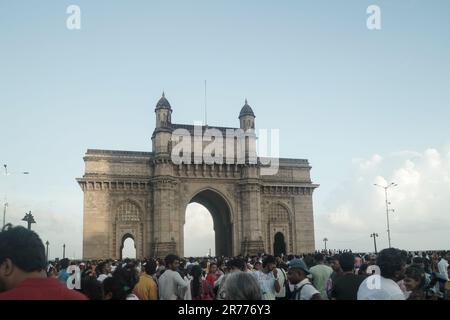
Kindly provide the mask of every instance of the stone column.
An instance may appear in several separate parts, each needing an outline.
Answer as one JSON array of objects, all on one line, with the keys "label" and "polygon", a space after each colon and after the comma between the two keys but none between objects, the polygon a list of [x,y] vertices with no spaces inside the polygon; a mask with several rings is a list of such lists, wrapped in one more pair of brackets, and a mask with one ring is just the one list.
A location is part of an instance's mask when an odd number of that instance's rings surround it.
[{"label": "stone column", "polygon": [[241,215],[243,231],[243,239],[241,245],[242,251],[241,253],[245,255],[254,255],[265,252],[262,230],[262,222],[261,203],[260,186],[259,179],[257,179],[257,172],[258,168],[256,166],[248,165],[242,169],[242,174],[243,178],[240,183],[241,187]]},{"label": "stone column", "polygon": [[98,183],[91,181],[80,181],[80,185],[82,186],[84,193],[84,205],[83,228],[83,259],[105,259],[111,257],[110,244],[113,235],[109,233],[111,223],[110,210],[109,211],[110,199],[108,193],[102,190],[98,187]]},{"label": "stone column", "polygon": [[315,249],[314,231],[313,208],[312,196],[313,188],[304,188],[304,194],[296,196],[294,200],[295,211],[294,214],[294,228],[293,233],[295,234],[294,251],[295,254],[308,253],[313,253]]},{"label": "stone column", "polygon": [[163,258],[168,254],[178,254],[179,252],[180,221],[176,206],[175,191],[177,180],[169,176],[158,176],[152,179],[153,191],[153,203],[154,223],[153,246],[152,255],[158,257]]},{"label": "stone column", "polygon": [[153,246],[154,248],[153,241],[154,237],[153,232],[154,221],[153,214],[153,191],[154,190],[150,189],[151,185],[149,182],[148,189],[148,196],[147,211],[145,215],[144,221],[144,256],[149,258],[152,257],[153,253]]}]

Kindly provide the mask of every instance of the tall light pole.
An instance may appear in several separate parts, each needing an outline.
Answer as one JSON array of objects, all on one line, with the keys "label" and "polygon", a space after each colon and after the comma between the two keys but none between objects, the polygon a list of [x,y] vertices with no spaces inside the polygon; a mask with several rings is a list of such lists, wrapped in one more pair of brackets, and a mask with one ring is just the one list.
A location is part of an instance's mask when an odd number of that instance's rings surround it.
[{"label": "tall light pole", "polygon": [[63,260],[65,257],[65,249],[66,245],[64,243],[63,245]]},{"label": "tall light pole", "polygon": [[389,216],[389,212],[394,212],[394,209],[391,209],[389,208],[390,202],[388,202],[387,190],[392,187],[395,187],[399,185],[391,181],[391,183],[390,184],[386,186],[382,186],[377,184],[373,184],[376,186],[384,189],[385,193],[385,200],[386,210],[387,224],[387,228],[388,238],[389,248],[391,248],[391,238],[390,233]]},{"label": "tall light pole", "polygon": [[47,240],[45,244],[46,244],[46,261],[48,264],[48,253],[49,241]]},{"label": "tall light pole", "polygon": [[325,247],[325,252],[327,249],[327,248],[326,244],[328,240],[326,237],[323,239]]},{"label": "tall light pole", "polygon": [[5,226],[6,222],[6,213],[8,205],[6,198],[6,195],[5,197],[4,207],[3,214],[3,227]]},{"label": "tall light pole", "polygon": [[[4,202],[3,219],[3,227],[5,226],[6,222],[6,216],[8,205],[7,197],[7,193],[5,192]],[[30,173],[28,172],[8,172],[8,168],[7,164],[5,164],[3,165],[4,169],[4,173],[5,177],[6,177],[12,174],[22,174],[27,175]]]},{"label": "tall light pole", "polygon": [[373,237],[374,244],[375,254],[377,254],[376,238],[377,236],[378,238],[378,234],[377,233],[374,233],[370,234],[370,237]]},{"label": "tall light pole", "polygon": [[[5,191],[4,203],[3,220],[3,227],[5,226],[6,222],[6,214],[8,206],[7,197],[7,195]],[[8,173],[7,166],[8,165],[4,164],[4,168],[5,172],[4,173],[6,178],[8,175]]]}]

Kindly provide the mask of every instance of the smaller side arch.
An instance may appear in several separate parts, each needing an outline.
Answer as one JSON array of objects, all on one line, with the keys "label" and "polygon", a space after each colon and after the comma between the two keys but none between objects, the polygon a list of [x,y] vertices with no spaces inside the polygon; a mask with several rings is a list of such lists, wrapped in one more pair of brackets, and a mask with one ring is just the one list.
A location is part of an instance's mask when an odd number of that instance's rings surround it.
[{"label": "smaller side arch", "polygon": [[127,238],[131,238],[134,242],[134,246],[136,250],[136,257],[138,258],[143,257],[144,242],[143,227],[144,223],[142,206],[138,202],[132,199],[126,199],[117,203],[113,209],[112,214],[112,229],[113,240],[111,249],[114,257],[122,257],[122,253],[124,242]]},{"label": "smaller side arch", "polygon": [[[293,243],[293,229],[294,219],[290,207],[280,200],[275,200],[275,201],[268,203],[265,209],[265,214],[264,219],[266,234],[266,244],[270,252],[279,254],[279,251],[284,251],[283,253],[294,252]],[[274,241],[276,236],[279,241]]]},{"label": "smaller side arch", "polygon": [[276,233],[275,233],[273,241],[274,241],[273,247],[274,249],[274,255],[276,256],[285,255],[286,253],[286,243],[284,234],[282,232],[278,232]]},{"label": "smaller side arch", "polygon": [[134,248],[136,251],[136,259],[137,257],[137,249],[135,237],[130,233],[125,233],[121,238],[120,254],[120,258],[122,261],[123,257],[123,254],[124,244],[127,239],[131,239],[133,240]]}]

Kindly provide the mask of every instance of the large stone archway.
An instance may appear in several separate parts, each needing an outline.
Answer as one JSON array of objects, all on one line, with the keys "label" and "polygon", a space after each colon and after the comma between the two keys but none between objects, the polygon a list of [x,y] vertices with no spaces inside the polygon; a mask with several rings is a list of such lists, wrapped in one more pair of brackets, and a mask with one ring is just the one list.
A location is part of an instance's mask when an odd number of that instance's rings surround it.
[{"label": "large stone archway", "polygon": [[[195,194],[188,203],[198,203],[204,206],[208,210],[212,217],[213,221],[213,226],[215,234],[215,252],[217,256],[227,256],[229,257],[233,255],[233,233],[232,214],[230,206],[223,196],[218,191],[211,189],[204,189]],[[180,240],[182,241],[181,254],[183,254],[184,242],[185,237],[181,235]]]},{"label": "large stone archway", "polygon": [[[311,167],[306,159],[278,159],[278,169],[271,174],[263,173],[265,167],[257,157],[250,161],[255,139],[255,116],[250,106],[246,103],[239,114],[240,128],[198,126],[171,123],[172,108],[164,95],[155,107],[156,125],[152,137],[153,152],[114,151],[110,150],[87,150],[85,157],[85,175],[77,180],[84,193],[83,248],[83,259],[111,258],[118,259],[122,236],[132,234],[135,240],[137,258],[152,257],[163,257],[170,253],[184,255],[183,230],[186,208],[190,202],[197,202],[205,206],[213,216],[217,255],[252,255],[265,252],[274,252],[274,236],[280,232],[284,237],[284,252],[296,254],[314,252],[313,190],[318,186],[312,183],[310,176]],[[244,144],[238,146],[236,140],[231,140],[231,145],[226,144],[217,154],[222,156],[212,163],[197,158],[195,153],[188,153],[189,161],[174,162],[172,153],[178,146],[172,138],[175,131],[182,130],[189,141],[208,137],[212,128],[216,133],[224,134],[230,130],[246,132]],[[235,151],[243,147],[244,161],[230,163],[222,160],[228,149]],[[202,142],[201,147],[209,146]]]}]

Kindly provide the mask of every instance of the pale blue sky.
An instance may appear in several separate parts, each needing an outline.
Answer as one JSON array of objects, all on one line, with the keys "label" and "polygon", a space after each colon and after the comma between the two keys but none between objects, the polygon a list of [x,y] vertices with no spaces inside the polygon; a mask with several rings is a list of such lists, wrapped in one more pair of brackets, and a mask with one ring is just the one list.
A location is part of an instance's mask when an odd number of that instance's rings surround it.
[{"label": "pale blue sky", "polygon": [[[7,189],[10,202],[9,221],[19,224],[25,210],[34,210],[38,223],[34,228],[58,247],[67,237],[75,255],[81,254],[82,193],[75,181],[83,172],[83,153],[89,148],[150,151],[154,119],[154,107],[163,89],[172,105],[174,122],[188,123],[203,119],[203,80],[208,80],[208,121],[210,125],[238,126],[237,116],[246,96],[255,113],[257,128],[280,128],[281,157],[308,158],[311,164],[313,181],[322,185],[315,194],[316,236],[318,240],[327,235],[333,248],[332,239],[346,241],[352,237],[321,227],[320,220],[340,205],[336,195],[343,185],[353,184],[355,158],[370,159],[374,154],[387,155],[406,150],[422,152],[430,148],[439,149],[449,143],[450,58],[450,2],[445,0],[427,1],[363,1],[111,1],[43,1],[37,2],[0,0],[0,162],[9,164],[11,170],[29,170],[29,177],[9,176],[7,182],[0,176],[1,197]],[[366,9],[372,3],[381,7],[382,31],[369,31],[366,27]],[[82,30],[71,31],[66,28],[66,7],[72,4],[80,5]],[[393,168],[375,174],[389,177]],[[52,219],[48,226],[42,221],[48,214]],[[365,241],[361,248],[370,249],[370,239]],[[365,187],[374,193],[370,180]]]}]

